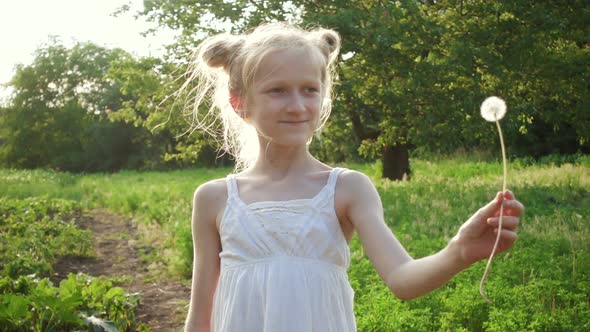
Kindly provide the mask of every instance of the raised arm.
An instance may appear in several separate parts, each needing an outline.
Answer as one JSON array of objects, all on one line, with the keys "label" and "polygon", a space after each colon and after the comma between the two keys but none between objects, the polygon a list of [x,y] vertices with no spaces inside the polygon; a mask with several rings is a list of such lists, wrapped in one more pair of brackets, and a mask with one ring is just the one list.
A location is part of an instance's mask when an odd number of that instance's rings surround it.
[{"label": "raised arm", "polygon": [[472,216],[461,228],[459,232],[444,249],[430,256],[414,260],[407,252],[384,222],[383,209],[380,197],[370,179],[361,173],[347,170],[342,176],[339,186],[339,191],[346,207],[345,217],[354,225],[367,255],[381,278],[395,295],[401,299],[407,300],[421,296],[443,285],[456,274],[476,261],[487,257],[491,251],[495,237],[494,231],[497,227],[497,215],[501,199],[506,199],[502,235],[498,252],[508,249],[516,239],[515,230],[519,223],[518,216],[523,210],[522,205],[509,193],[504,196],[500,194],[495,199]]},{"label": "raised arm", "polygon": [[185,325],[185,332],[210,332],[210,320],[214,293],[216,288],[219,275],[220,263],[219,253],[221,249],[220,238],[217,226],[217,219],[224,204],[226,195],[222,181],[205,183],[195,191],[193,202],[192,223],[192,233],[194,254],[191,293],[189,310]]}]

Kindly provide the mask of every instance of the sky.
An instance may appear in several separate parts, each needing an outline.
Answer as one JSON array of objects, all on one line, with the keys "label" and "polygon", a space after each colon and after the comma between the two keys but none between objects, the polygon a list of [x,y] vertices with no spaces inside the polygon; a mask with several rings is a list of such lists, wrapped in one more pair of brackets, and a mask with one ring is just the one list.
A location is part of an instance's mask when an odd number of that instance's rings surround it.
[{"label": "sky", "polygon": [[[174,32],[166,31],[159,33],[155,36],[144,37],[139,34],[156,25],[133,17],[134,13],[143,8],[143,0],[0,0],[0,84],[5,83],[10,80],[14,73],[15,66],[19,63],[27,65],[32,62],[34,51],[40,46],[49,41],[49,35],[58,36],[63,43],[68,46],[73,45],[76,41],[83,42],[89,41],[109,48],[120,47],[137,56],[158,56],[164,52],[163,46],[173,42]],[[118,8],[126,4],[130,4],[130,11],[118,17],[113,17],[112,13]],[[0,85],[0,97],[4,97],[10,92]]]}]

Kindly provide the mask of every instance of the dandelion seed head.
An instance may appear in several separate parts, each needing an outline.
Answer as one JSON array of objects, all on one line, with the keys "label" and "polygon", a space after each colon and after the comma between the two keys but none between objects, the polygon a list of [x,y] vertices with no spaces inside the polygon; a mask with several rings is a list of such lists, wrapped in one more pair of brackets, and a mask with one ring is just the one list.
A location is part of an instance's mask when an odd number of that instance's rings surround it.
[{"label": "dandelion seed head", "polygon": [[504,100],[496,96],[492,96],[485,99],[481,106],[481,114],[483,118],[487,121],[494,122],[503,118],[506,113],[507,108]]}]

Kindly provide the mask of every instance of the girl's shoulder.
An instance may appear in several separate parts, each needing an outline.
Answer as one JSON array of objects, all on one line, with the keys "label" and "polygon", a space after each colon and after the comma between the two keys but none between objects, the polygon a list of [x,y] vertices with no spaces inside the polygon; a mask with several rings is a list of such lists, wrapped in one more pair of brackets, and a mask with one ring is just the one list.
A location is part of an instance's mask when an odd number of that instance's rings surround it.
[{"label": "girl's shoulder", "polygon": [[354,170],[346,169],[339,175],[338,182],[338,186],[337,190],[347,190],[363,188],[370,187],[374,187],[373,183],[369,177],[365,174],[361,172]]},{"label": "girl's shoulder", "polygon": [[227,180],[224,178],[209,181],[202,184],[197,187],[194,193],[193,202],[195,209],[199,209],[202,211],[207,211],[208,214],[216,219],[225,206],[228,197],[227,186]]},{"label": "girl's shoulder", "polygon": [[369,192],[375,191],[375,187],[371,179],[363,173],[355,170],[345,169],[339,176],[335,192],[340,199],[346,202],[355,202]]},{"label": "girl's shoulder", "polygon": [[348,240],[352,237],[353,230],[358,228],[357,222],[362,219],[354,216],[364,215],[368,208],[372,208],[379,205],[379,198],[375,187],[370,178],[363,173],[353,170],[347,169],[339,175],[334,194],[334,201],[335,209],[343,230]]},{"label": "girl's shoulder", "polygon": [[194,193],[195,200],[203,200],[211,202],[221,199],[225,200],[227,197],[227,178],[220,178],[205,182],[197,187]]}]

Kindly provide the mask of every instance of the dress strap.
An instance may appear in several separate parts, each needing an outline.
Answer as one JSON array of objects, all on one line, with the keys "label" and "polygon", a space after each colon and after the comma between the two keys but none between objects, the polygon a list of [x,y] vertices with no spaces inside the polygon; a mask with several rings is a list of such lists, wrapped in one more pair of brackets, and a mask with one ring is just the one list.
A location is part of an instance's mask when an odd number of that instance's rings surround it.
[{"label": "dress strap", "polygon": [[348,169],[344,168],[336,167],[330,173],[328,181],[326,185],[328,187],[329,191],[333,193],[335,190],[336,185],[339,174]]},{"label": "dress strap", "polygon": [[342,168],[337,167],[333,168],[329,175],[328,180],[321,192],[318,196],[321,196],[316,200],[314,200],[313,205],[318,206],[325,204],[327,202],[331,202],[334,196],[335,190],[337,184],[338,176],[344,171],[348,169]]},{"label": "dress strap", "polygon": [[235,199],[239,197],[238,190],[236,180],[234,174],[230,174],[226,177],[227,189],[228,199]]}]

